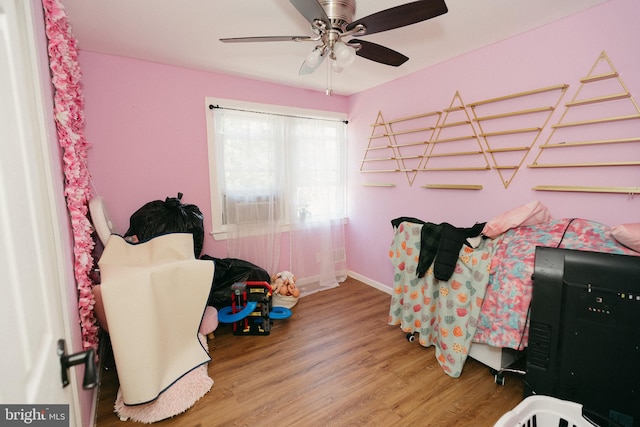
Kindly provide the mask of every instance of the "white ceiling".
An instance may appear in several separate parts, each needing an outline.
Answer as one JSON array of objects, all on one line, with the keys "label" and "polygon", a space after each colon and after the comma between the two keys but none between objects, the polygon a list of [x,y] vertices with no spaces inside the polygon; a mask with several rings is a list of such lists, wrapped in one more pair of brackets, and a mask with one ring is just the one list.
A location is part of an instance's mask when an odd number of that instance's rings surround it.
[{"label": "white ceiling", "polygon": [[[309,24],[288,0],[62,0],[81,50],[112,54],[201,70],[224,73],[324,92],[327,84],[327,70],[323,65],[311,75],[297,75],[305,56],[316,44],[309,42],[221,43],[219,38],[258,36],[313,36]],[[401,77],[465,53],[549,23],[607,1],[603,0],[445,0],[449,10],[447,14],[416,24],[363,37],[365,40],[386,46],[409,57],[409,61],[399,67],[387,66],[358,57],[352,65],[339,74],[333,74],[331,83],[334,94],[350,95]],[[354,20],[411,1],[406,0],[359,0]]]}]

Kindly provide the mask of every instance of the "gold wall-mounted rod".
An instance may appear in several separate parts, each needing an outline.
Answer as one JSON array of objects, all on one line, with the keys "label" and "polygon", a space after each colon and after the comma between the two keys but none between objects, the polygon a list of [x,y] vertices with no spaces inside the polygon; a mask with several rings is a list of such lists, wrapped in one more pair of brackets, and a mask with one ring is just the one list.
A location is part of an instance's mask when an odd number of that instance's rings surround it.
[{"label": "gold wall-mounted rod", "polygon": [[437,125],[436,128],[446,128],[459,126],[463,125],[467,125],[471,123],[470,121],[466,120],[464,121],[453,122],[442,124]]},{"label": "gold wall-mounted rod", "polygon": [[420,171],[474,171],[489,170],[492,168],[489,166],[485,166],[481,167],[453,167],[445,168],[447,167],[439,168],[424,168],[418,170]]},{"label": "gold wall-mounted rod", "polygon": [[539,191],[550,191],[573,192],[581,192],[604,193],[635,194],[640,193],[640,187],[604,187],[582,186],[568,186],[546,185],[542,185],[531,188],[534,190]]},{"label": "gold wall-mounted rod", "polygon": [[538,148],[544,149],[545,148],[559,148],[576,146],[593,145],[605,144],[624,143],[629,143],[640,142],[640,137],[632,137],[630,138],[622,138],[616,139],[598,140],[586,141],[564,142],[554,143],[542,145]]},{"label": "gold wall-mounted rod", "polygon": [[469,104],[470,107],[474,107],[479,105],[497,102],[510,99],[546,92],[560,89],[565,90],[570,86],[567,84],[561,84],[528,91],[517,93],[495,98],[485,100]]},{"label": "gold wall-mounted rod", "polygon": [[392,144],[388,147],[405,147],[423,145],[428,144],[428,141],[418,141],[420,142],[415,142],[399,144]]},{"label": "gold wall-mounted rod", "polygon": [[435,127],[425,127],[423,128],[419,128],[401,131],[393,132],[386,133],[385,136],[389,136],[402,135],[421,132],[427,131],[431,131],[435,129]]},{"label": "gold wall-mounted rod", "polygon": [[448,112],[453,112],[462,110],[465,108],[464,105],[460,105],[458,106],[450,107],[443,110],[443,112],[450,113]]},{"label": "gold wall-mounted rod", "polygon": [[445,153],[431,154],[423,156],[425,158],[445,157],[456,156],[475,155],[479,155],[483,153],[482,151],[463,151],[459,152],[453,152]]},{"label": "gold wall-mounted rod", "polygon": [[616,78],[620,75],[616,71],[612,71],[612,72],[586,77],[580,79],[580,82],[583,83],[596,82],[594,81],[604,80],[612,78]]},{"label": "gold wall-mounted rod", "polygon": [[480,136],[487,137],[492,136],[505,135],[521,133],[532,132],[538,132],[542,130],[542,128],[540,127],[533,127],[531,128],[526,128],[509,130],[492,132],[481,133]]},{"label": "gold wall-mounted rod", "polygon": [[369,162],[382,161],[395,160],[395,158],[393,157],[386,157],[384,158],[371,158],[363,159],[363,162]]},{"label": "gold wall-mounted rod", "polygon": [[510,147],[496,148],[484,150],[487,152],[492,153],[506,152],[521,151],[525,151],[530,149],[530,147],[524,146],[518,146],[516,147]]},{"label": "gold wall-mounted rod", "polygon": [[432,111],[434,112],[430,112],[421,114],[394,119],[387,121],[386,121],[381,124],[391,124],[406,121],[413,120],[421,118],[433,116],[441,114],[441,112],[439,111]]},{"label": "gold wall-mounted rod", "polygon": [[547,107],[533,108],[529,109],[498,114],[494,115],[478,117],[473,120],[477,121],[490,120],[494,119],[498,119],[528,114],[551,111],[556,108],[552,106],[545,106]]},{"label": "gold wall-mounted rod", "polygon": [[392,146],[390,145],[385,145],[385,146],[367,147],[366,151],[368,151],[379,150],[392,148]]},{"label": "gold wall-mounted rod", "polygon": [[577,167],[597,167],[620,166],[640,166],[640,161],[631,161],[627,162],[604,162],[582,163],[573,163],[545,164],[541,164],[535,163],[527,166],[533,168],[554,168]]},{"label": "gold wall-mounted rod", "polygon": [[479,190],[483,189],[483,185],[476,185],[456,184],[429,184],[421,186],[421,188],[436,189],[450,189],[471,190]]},{"label": "gold wall-mounted rod", "polygon": [[363,186],[376,187],[395,187],[396,185],[397,184],[385,183],[364,183]]},{"label": "gold wall-mounted rod", "polygon": [[438,139],[430,142],[434,143],[441,143],[458,141],[478,138],[474,135],[467,135],[465,136],[454,137],[448,138]]},{"label": "gold wall-mounted rod", "polygon": [[620,116],[604,118],[594,119],[582,121],[575,122],[559,123],[551,126],[554,128],[568,127],[575,126],[579,126],[589,124],[594,124],[614,122],[627,120],[640,119],[640,114],[634,114],[632,115]]},{"label": "gold wall-mounted rod", "polygon": [[631,97],[631,93],[625,92],[611,95],[607,95],[598,97],[590,98],[574,101],[569,102],[564,105],[568,107],[583,105],[586,105],[596,103],[611,101],[629,98]]}]

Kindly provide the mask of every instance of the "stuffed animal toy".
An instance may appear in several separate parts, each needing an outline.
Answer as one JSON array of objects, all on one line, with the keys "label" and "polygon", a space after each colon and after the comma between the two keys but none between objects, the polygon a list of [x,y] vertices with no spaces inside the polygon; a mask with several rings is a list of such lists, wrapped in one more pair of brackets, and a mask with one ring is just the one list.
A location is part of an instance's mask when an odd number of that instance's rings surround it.
[{"label": "stuffed animal toy", "polygon": [[282,271],[273,276],[271,282],[272,290],[274,294],[278,294],[287,296],[300,297],[300,291],[297,287],[295,282],[296,278],[291,272],[287,271]]}]

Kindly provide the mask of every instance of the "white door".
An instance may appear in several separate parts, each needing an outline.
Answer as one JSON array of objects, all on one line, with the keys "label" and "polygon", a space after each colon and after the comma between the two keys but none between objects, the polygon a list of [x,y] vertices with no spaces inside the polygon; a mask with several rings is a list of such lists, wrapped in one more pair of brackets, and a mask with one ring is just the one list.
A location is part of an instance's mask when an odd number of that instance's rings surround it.
[{"label": "white door", "polygon": [[77,346],[78,334],[73,332],[79,325],[70,323],[68,289],[73,287],[72,265],[68,220],[65,216],[64,201],[61,189],[60,160],[52,146],[55,137],[48,118],[52,117],[51,96],[44,84],[41,39],[43,32],[41,4],[36,0],[0,0],[0,341],[0,404],[69,404],[69,426],[81,425],[76,376],[72,367],[69,373],[70,386],[62,388],[60,363],[57,353],[57,341],[62,338],[66,340],[69,353]]}]

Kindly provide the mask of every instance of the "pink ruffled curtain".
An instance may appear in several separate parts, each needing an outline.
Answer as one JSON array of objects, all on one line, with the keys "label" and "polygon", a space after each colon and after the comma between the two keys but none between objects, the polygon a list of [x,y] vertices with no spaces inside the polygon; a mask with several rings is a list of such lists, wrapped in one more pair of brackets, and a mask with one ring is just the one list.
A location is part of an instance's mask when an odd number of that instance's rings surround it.
[{"label": "pink ruffled curtain", "polygon": [[92,196],[90,185],[90,176],[87,166],[87,151],[90,146],[84,136],[83,98],[80,85],[81,81],[81,72],[78,61],[77,43],[72,34],[68,18],[60,0],[42,0],[45,16],[45,28],[48,41],[48,51],[54,89],[54,113],[59,143],[63,150],[63,169],[65,177],[65,196],[73,233],[74,247],[74,268],[77,287],[80,322],[83,344],[83,349],[93,348],[97,350],[98,340],[98,328],[93,308],[95,302],[92,292],[92,283],[90,276],[93,265],[92,251],[95,243],[92,236],[93,229],[88,217],[88,202]]}]

